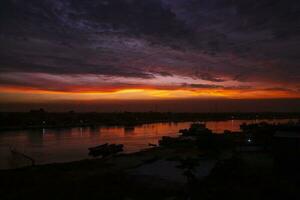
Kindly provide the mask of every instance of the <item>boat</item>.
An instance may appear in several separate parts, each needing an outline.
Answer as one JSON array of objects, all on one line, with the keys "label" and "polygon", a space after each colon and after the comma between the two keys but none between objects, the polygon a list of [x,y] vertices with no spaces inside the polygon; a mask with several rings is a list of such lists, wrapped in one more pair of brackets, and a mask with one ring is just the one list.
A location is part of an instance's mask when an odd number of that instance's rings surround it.
[{"label": "boat", "polygon": [[91,151],[95,151],[100,150],[105,148],[110,144],[106,143],[101,145],[94,147],[87,148]]},{"label": "boat", "polygon": [[156,144],[148,143],[148,146],[153,147],[157,147],[159,145]]},{"label": "boat", "polygon": [[106,157],[112,155],[114,155],[118,153],[123,151],[123,144],[110,144],[107,143],[94,147],[87,148],[89,149],[89,155],[94,157],[103,156],[101,157]]}]

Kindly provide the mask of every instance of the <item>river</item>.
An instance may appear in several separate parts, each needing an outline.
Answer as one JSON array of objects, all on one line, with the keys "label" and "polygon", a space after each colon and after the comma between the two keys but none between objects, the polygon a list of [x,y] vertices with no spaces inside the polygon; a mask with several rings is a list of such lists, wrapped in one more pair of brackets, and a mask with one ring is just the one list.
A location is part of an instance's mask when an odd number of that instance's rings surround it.
[{"label": "river", "polygon": [[[159,139],[163,136],[177,136],[180,129],[188,128],[192,122],[181,122],[179,123],[159,123],[147,124],[134,127],[109,127],[87,128],[50,129],[15,131],[4,131],[0,132],[0,169],[8,169],[21,167],[29,164],[28,161],[20,156],[12,154],[10,150],[12,148],[33,158],[37,164],[41,164],[59,162],[66,162],[91,158],[88,155],[88,148],[102,144],[107,142],[112,143],[124,144],[124,150],[126,153],[135,152],[147,148],[149,143],[157,144]],[[222,133],[224,130],[239,131],[241,123],[251,123],[264,121],[274,123],[290,121],[287,119],[281,119],[279,120],[240,120],[218,121],[212,121],[206,122],[206,126],[214,132],[217,133]]]}]

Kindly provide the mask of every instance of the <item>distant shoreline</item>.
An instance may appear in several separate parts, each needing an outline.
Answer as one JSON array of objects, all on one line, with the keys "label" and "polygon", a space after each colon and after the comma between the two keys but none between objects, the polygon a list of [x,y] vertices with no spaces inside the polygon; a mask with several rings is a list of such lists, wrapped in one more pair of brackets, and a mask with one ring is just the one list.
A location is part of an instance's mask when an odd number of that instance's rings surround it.
[{"label": "distant shoreline", "polygon": [[199,121],[217,121],[240,120],[255,120],[290,119],[300,120],[300,113],[160,113],[156,112],[138,113],[127,112],[119,113],[77,113],[73,112],[61,113],[53,113],[39,110],[37,111],[22,113],[14,113],[0,112],[0,131],[32,130],[41,129],[71,128],[82,127],[116,126],[128,127],[137,126],[145,124],[162,123],[194,122]]}]

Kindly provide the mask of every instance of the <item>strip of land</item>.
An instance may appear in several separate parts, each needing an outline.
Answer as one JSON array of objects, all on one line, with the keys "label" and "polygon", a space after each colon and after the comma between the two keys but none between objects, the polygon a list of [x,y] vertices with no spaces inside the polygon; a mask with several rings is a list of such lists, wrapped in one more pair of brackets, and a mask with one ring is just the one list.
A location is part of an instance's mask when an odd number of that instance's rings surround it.
[{"label": "strip of land", "polygon": [[54,128],[82,127],[103,126],[133,126],[137,125],[161,122],[165,122],[206,121],[214,121],[238,119],[300,119],[300,113],[162,113],[156,112],[134,113],[130,112],[114,113],[78,113],[73,111],[57,113],[49,112],[41,109],[39,110],[33,110],[29,112],[17,113],[9,112],[11,113],[0,112],[0,130],[22,130],[31,129]]}]

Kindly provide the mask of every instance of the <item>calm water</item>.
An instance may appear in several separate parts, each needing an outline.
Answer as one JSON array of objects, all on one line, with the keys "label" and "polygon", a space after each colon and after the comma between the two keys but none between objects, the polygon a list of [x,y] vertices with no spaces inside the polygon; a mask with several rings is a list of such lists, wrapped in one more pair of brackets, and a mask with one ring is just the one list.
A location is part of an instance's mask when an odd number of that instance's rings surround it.
[{"label": "calm water", "polygon": [[[157,144],[158,140],[163,136],[177,136],[179,130],[190,126],[191,122],[183,122],[181,123],[159,123],[137,126],[133,128],[115,127],[83,128],[59,129],[47,129],[36,131],[29,130],[23,131],[14,131],[0,132],[0,169],[14,168],[28,165],[28,161],[20,156],[11,154],[9,147],[12,147],[25,154],[35,159],[38,164],[58,162],[65,162],[90,158],[88,156],[88,147],[96,146],[107,142],[124,144],[124,148],[125,152],[133,152],[148,148],[148,144],[151,143]],[[241,123],[248,123],[259,122],[261,121],[249,120],[234,120],[230,121],[206,122],[207,127],[217,133],[221,133],[225,130],[238,131]],[[286,122],[290,120],[263,120],[269,122]]]}]

